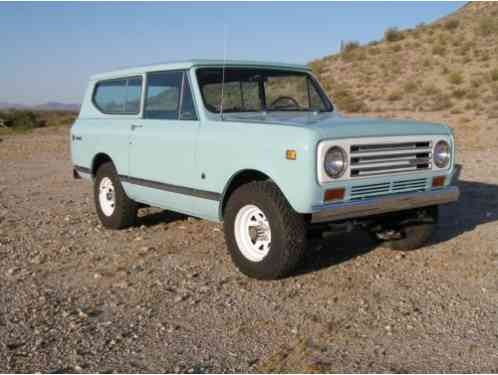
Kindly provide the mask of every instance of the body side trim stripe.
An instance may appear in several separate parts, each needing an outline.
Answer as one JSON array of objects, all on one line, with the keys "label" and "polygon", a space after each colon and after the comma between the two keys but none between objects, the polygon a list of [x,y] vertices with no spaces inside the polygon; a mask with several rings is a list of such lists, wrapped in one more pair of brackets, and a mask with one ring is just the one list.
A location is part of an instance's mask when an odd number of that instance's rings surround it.
[{"label": "body side trim stripe", "polygon": [[186,187],[174,185],[132,177],[123,175],[119,175],[120,179],[124,182],[145,187],[166,191],[180,194],[192,196],[205,199],[217,201],[221,200],[221,194],[219,193],[207,191]]},{"label": "body side trim stripe", "polygon": [[74,166],[74,169],[78,172],[87,174],[91,174],[91,169],[89,168],[78,166]]}]

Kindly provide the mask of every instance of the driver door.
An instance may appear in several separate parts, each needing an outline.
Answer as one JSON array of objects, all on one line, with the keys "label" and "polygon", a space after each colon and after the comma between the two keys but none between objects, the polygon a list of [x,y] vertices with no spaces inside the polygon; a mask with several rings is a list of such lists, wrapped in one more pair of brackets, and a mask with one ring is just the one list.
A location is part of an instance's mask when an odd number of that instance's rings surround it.
[{"label": "driver door", "polygon": [[191,94],[188,73],[183,71],[164,71],[147,74],[143,119],[135,121],[132,127],[129,152],[129,160],[131,181],[134,187],[134,194],[137,200],[149,204],[190,214],[193,210],[193,198],[187,194],[198,180],[195,154],[199,125],[195,111]]}]

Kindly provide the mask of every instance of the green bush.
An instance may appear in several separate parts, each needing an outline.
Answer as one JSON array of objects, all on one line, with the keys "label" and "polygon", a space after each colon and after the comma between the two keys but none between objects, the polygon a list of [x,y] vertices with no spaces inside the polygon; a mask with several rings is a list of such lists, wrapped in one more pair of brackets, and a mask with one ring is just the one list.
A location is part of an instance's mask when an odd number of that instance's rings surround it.
[{"label": "green bush", "polygon": [[42,125],[36,113],[28,110],[9,110],[0,112],[0,119],[4,120],[4,124],[9,128],[20,131],[29,130],[38,127]]},{"label": "green bush", "polygon": [[11,127],[17,130],[25,130],[32,129],[38,127],[38,123],[37,116],[34,112],[30,111],[23,110],[21,111],[13,111],[9,119],[10,123],[11,123]]},{"label": "green bush", "polygon": [[390,27],[392,28],[389,28],[385,31],[384,36],[385,40],[389,42],[394,42],[399,41],[404,39],[404,37],[403,33],[396,28],[394,27]]},{"label": "green bush", "polygon": [[458,85],[463,83],[464,79],[462,73],[458,72],[451,72],[448,77],[448,81],[452,84]]},{"label": "green bush", "polygon": [[498,82],[498,68],[493,69],[490,73],[490,76],[491,80],[496,82],[497,80]]}]

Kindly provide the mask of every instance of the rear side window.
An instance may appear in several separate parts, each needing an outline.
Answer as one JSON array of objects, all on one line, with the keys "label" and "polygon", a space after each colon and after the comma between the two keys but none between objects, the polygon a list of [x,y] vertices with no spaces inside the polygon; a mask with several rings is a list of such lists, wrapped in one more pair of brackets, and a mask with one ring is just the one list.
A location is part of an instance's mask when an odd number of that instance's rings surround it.
[{"label": "rear side window", "polygon": [[161,72],[149,73],[147,76],[147,90],[144,117],[152,119],[179,119],[179,114],[180,96],[183,76],[183,72],[179,71],[170,71],[168,72]]},{"label": "rear side window", "polygon": [[102,112],[108,114],[138,114],[140,109],[142,81],[142,77],[134,77],[130,78],[120,79],[100,82],[96,85],[93,100],[96,107]]}]

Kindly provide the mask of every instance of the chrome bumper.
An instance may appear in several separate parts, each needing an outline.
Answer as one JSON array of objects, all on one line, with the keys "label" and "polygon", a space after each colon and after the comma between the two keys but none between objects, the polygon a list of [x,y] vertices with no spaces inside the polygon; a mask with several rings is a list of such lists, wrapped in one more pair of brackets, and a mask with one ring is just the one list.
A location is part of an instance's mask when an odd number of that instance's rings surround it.
[{"label": "chrome bumper", "polygon": [[460,193],[458,187],[454,186],[450,186],[445,188],[431,191],[401,194],[377,197],[349,202],[334,203],[316,207],[314,208],[319,211],[312,213],[311,223],[317,223],[363,217],[380,214],[405,210],[421,207],[444,204],[457,201]]}]

